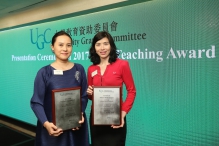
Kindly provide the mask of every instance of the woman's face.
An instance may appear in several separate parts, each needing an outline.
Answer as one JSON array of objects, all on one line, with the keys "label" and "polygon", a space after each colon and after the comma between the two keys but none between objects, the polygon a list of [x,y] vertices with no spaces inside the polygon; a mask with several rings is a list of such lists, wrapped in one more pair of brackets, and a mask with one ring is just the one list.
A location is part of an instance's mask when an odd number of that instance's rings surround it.
[{"label": "woman's face", "polygon": [[108,38],[104,37],[106,38],[104,38],[100,40],[95,43],[95,48],[96,52],[99,56],[101,59],[109,59],[109,56],[111,48]]},{"label": "woman's face", "polygon": [[55,42],[54,45],[51,46],[53,51],[56,56],[56,59],[64,61],[68,60],[68,59],[70,56],[72,52],[72,45],[71,40],[68,36],[64,35],[59,36],[57,37]]}]

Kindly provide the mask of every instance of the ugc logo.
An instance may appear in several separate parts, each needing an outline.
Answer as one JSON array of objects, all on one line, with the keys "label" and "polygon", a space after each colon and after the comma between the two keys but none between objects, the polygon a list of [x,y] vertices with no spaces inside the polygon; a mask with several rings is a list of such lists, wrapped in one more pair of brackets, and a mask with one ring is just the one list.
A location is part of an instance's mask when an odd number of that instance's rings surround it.
[{"label": "ugc logo", "polygon": [[52,29],[48,28],[42,33],[39,33],[38,28],[35,29],[37,30],[30,29],[31,41],[32,44],[36,44],[37,48],[40,50],[44,49],[44,44],[47,43],[45,44],[51,43],[51,38],[49,34],[51,33],[48,33],[52,31],[50,30]]}]

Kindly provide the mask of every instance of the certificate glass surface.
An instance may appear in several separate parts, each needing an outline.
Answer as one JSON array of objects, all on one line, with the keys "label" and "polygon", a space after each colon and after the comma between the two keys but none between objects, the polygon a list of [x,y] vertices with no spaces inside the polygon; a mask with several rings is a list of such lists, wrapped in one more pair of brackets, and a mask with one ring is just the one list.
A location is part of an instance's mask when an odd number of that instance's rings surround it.
[{"label": "certificate glass surface", "polygon": [[55,90],[52,90],[52,116],[53,122],[57,127],[63,129],[61,130],[66,130],[71,129],[76,127],[80,127],[79,120],[81,120],[81,88],[79,87],[75,87],[77,88],[67,88]]},{"label": "certificate glass surface", "polygon": [[121,123],[121,95],[120,86],[94,86],[93,89],[93,100],[92,107],[93,125],[120,125]]}]

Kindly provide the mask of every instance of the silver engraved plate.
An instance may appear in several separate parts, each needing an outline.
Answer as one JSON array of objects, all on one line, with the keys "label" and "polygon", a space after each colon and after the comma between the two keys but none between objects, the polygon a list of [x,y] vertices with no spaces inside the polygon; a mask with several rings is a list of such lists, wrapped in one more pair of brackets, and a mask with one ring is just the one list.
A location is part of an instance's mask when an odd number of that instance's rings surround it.
[{"label": "silver engraved plate", "polygon": [[121,123],[121,94],[120,87],[118,86],[94,86],[93,89],[93,96],[92,111],[93,125],[120,125]]}]

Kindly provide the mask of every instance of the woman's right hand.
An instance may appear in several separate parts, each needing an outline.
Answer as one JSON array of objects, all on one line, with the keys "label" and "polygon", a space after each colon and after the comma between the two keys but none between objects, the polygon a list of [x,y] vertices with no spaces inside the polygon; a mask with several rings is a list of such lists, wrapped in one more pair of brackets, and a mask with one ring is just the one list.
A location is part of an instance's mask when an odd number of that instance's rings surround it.
[{"label": "woman's right hand", "polygon": [[54,124],[47,121],[42,125],[47,129],[47,130],[50,136],[58,136],[63,133],[63,130],[59,128],[57,128]]},{"label": "woman's right hand", "polygon": [[88,95],[92,95],[93,93],[93,87],[92,86],[88,86],[87,93]]}]

